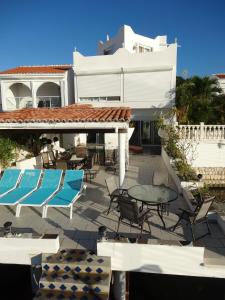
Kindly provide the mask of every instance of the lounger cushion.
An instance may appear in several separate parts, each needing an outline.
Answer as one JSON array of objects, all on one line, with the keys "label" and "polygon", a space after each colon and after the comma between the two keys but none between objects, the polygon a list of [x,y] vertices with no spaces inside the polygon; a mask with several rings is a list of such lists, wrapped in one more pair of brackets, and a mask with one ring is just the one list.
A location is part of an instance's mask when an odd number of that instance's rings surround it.
[{"label": "lounger cushion", "polygon": [[1,195],[7,192],[15,187],[18,182],[21,171],[22,170],[16,169],[6,169],[4,172],[2,177],[0,181],[0,195]]},{"label": "lounger cushion", "polygon": [[16,188],[16,189],[10,192],[4,196],[0,198],[0,204],[13,204],[17,202],[22,198],[33,190],[33,188],[29,189],[27,188],[21,189],[23,188]]},{"label": "lounger cushion", "polygon": [[19,203],[23,205],[28,205],[30,206],[35,205],[33,206],[40,205],[44,202],[52,195],[56,192],[56,189],[47,189],[41,188],[39,189],[28,196],[22,201]]},{"label": "lounger cushion", "polygon": [[33,206],[40,206],[46,202],[50,196],[52,196],[57,190],[60,184],[62,174],[62,170],[45,170],[41,185],[38,190],[37,190],[28,196],[22,201],[19,203],[22,205]]},{"label": "lounger cushion", "polygon": [[79,194],[80,190],[75,190],[63,189],[58,193],[49,201],[47,205],[52,206],[69,206],[71,203],[76,197]]},{"label": "lounger cushion", "polygon": [[37,186],[40,179],[41,172],[42,171],[37,169],[35,170],[25,170],[19,185],[18,188],[15,189],[4,196],[0,198],[0,205],[11,205],[15,204],[21,200],[21,199],[34,190]]}]

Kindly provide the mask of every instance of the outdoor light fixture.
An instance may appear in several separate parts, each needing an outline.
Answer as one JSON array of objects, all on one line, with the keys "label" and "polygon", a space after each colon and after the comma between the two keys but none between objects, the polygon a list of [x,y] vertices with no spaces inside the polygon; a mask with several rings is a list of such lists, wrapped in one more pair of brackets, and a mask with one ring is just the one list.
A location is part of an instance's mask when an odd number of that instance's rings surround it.
[{"label": "outdoor light fixture", "polygon": [[8,221],[6,222],[5,222],[3,226],[4,226],[4,236],[7,237],[11,237],[12,235],[12,222]]},{"label": "outdoor light fixture", "polygon": [[98,229],[98,241],[106,241],[107,239],[107,228],[104,226],[100,226]]}]

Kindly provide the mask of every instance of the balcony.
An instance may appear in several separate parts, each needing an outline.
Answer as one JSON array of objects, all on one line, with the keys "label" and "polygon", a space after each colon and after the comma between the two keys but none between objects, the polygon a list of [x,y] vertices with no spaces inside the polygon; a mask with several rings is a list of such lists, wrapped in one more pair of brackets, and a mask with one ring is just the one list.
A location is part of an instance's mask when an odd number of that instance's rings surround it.
[{"label": "balcony", "polygon": [[[33,101],[32,97],[7,97],[6,100],[7,106],[7,110],[13,110],[17,109],[28,108],[33,107]],[[61,97],[59,96],[39,96],[41,97],[37,97],[37,104],[38,108],[44,108],[61,107]]]},{"label": "balcony", "polygon": [[37,97],[37,106],[40,108],[46,108],[61,107],[61,97],[59,96],[41,96]]},{"label": "balcony", "polygon": [[28,96],[26,97],[8,97],[6,98],[6,102],[7,110],[11,110],[20,109],[24,108],[33,107],[33,102],[32,97]]}]

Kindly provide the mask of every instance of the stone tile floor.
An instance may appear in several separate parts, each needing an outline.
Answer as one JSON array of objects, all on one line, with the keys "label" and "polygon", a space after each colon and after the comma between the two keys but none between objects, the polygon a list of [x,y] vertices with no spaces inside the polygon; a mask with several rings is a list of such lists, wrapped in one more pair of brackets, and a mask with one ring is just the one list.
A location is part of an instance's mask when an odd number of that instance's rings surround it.
[{"label": "stone tile floor", "polygon": [[[96,250],[96,243],[99,226],[106,225],[109,238],[115,238],[119,214],[116,210],[112,210],[108,215],[106,214],[109,203],[109,199],[105,185],[105,178],[116,175],[101,169],[97,176],[92,182],[87,184],[86,194],[79,199],[74,206],[73,220],[69,220],[69,209],[48,208],[48,219],[41,219],[41,209],[35,208],[22,208],[20,218],[15,218],[15,208],[2,206],[0,209],[0,218],[1,222],[0,227],[7,221],[12,221],[14,228],[31,228],[39,234],[50,233],[59,233],[60,239],[60,248],[74,248]],[[124,187],[128,188],[136,184],[150,184],[152,181],[153,170],[158,169],[167,172],[160,156],[148,155],[131,155],[129,169],[126,173]],[[186,226],[177,228],[175,232],[163,229],[161,221],[154,211],[151,220],[151,235],[147,233],[143,234],[146,238],[164,240],[191,240],[190,232]],[[204,245],[208,250],[209,255],[215,253],[224,257],[225,249],[225,236],[216,223],[210,223],[212,234],[198,241],[198,245]],[[164,218],[167,228],[175,224],[177,217],[175,213],[179,207],[185,208],[187,204],[180,195],[179,198],[170,204],[170,211],[169,215],[164,214]],[[124,236],[137,237],[140,233],[139,229],[134,228],[124,224],[121,224],[119,233]],[[201,233],[204,228],[201,224],[197,229],[196,235]],[[172,181],[170,182],[170,187],[175,188]]]}]

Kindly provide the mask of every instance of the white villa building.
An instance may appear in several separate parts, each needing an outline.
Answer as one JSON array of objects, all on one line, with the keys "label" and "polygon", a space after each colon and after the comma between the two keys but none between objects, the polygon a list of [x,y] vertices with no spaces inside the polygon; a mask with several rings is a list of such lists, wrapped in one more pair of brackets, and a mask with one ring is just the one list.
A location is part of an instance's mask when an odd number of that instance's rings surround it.
[{"label": "white villa building", "polygon": [[[130,26],[124,25],[120,29],[117,35],[110,39],[108,35],[105,42],[99,41],[97,55],[93,56],[84,56],[76,50],[73,54],[73,65],[33,66],[24,66],[0,72],[0,100],[2,111],[7,111],[30,107],[63,107],[74,103],[91,104],[96,107],[130,107],[132,111],[132,120],[135,127],[130,143],[136,145],[150,145],[159,144],[159,139],[155,129],[154,122],[158,115],[174,105],[176,79],[177,47],[176,42],[168,45],[166,36],[158,36],[153,39],[135,33]],[[117,148],[117,135],[109,134],[95,136],[83,134],[77,135],[65,135],[63,147],[67,144],[74,144],[78,141],[84,143],[95,143],[104,144],[106,150]]]},{"label": "white villa building", "polygon": [[222,91],[225,95],[225,74],[213,74],[213,76],[215,76],[218,80],[219,85],[222,90]]}]

